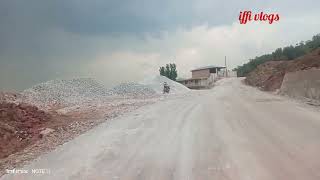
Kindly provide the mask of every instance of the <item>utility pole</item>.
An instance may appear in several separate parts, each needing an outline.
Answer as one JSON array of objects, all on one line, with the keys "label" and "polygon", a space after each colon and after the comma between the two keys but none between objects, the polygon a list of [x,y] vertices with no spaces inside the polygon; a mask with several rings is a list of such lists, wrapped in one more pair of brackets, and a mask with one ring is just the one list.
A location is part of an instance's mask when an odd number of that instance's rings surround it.
[{"label": "utility pole", "polygon": [[227,60],[225,55],[225,76],[228,77],[228,73],[227,64]]}]

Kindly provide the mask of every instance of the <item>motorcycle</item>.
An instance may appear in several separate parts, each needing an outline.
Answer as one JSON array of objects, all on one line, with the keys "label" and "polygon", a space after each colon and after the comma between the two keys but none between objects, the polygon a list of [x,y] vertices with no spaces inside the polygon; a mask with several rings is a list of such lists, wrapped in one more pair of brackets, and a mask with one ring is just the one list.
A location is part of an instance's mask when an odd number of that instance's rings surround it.
[{"label": "motorcycle", "polygon": [[168,95],[170,91],[170,87],[165,81],[163,89],[163,94],[168,93]]}]

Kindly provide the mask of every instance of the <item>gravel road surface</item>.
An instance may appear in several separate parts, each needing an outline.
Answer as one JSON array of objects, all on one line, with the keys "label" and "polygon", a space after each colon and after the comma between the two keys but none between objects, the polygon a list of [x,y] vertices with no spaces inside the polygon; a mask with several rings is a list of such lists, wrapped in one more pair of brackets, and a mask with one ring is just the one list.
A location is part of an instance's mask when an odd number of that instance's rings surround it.
[{"label": "gravel road surface", "polygon": [[[254,88],[243,85],[239,78],[221,80],[212,90],[194,91],[188,96],[170,99],[143,107],[126,115],[105,123],[80,136],[24,167],[19,170],[28,170],[28,174],[12,174],[3,176],[2,179],[53,179],[70,179],[147,180],[248,180],[320,180],[320,111],[315,108],[281,97],[260,91]],[[32,169],[46,169],[43,174],[32,174]]]}]

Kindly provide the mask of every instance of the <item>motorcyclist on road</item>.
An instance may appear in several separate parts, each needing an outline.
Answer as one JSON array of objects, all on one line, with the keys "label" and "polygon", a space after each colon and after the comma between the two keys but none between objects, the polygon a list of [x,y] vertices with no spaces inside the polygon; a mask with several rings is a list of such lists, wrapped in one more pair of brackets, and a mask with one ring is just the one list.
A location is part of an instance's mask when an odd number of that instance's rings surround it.
[{"label": "motorcyclist on road", "polygon": [[169,93],[170,89],[170,86],[166,83],[168,82],[164,82],[163,87],[164,85],[163,90],[163,94],[168,93]]}]

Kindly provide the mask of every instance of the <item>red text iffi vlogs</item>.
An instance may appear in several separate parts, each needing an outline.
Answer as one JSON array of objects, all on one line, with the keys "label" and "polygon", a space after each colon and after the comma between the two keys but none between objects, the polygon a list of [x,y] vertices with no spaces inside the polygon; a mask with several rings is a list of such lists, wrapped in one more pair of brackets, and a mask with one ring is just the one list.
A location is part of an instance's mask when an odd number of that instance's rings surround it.
[{"label": "red text iffi vlogs", "polygon": [[239,17],[240,24],[245,24],[250,21],[254,20],[255,21],[266,21],[270,24],[271,24],[276,21],[279,21],[280,19],[280,18],[279,14],[268,14],[261,12],[253,15],[251,11],[241,11]]}]

